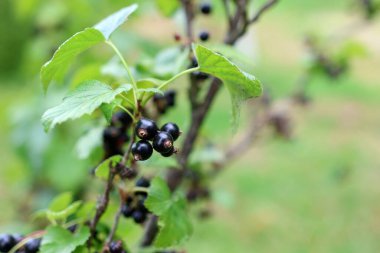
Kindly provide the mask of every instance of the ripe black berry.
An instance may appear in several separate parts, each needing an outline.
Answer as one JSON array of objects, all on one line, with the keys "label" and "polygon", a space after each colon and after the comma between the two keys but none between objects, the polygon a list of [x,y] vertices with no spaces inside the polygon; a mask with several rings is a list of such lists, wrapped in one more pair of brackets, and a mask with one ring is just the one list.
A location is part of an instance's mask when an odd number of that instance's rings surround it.
[{"label": "ripe black berry", "polygon": [[203,72],[197,71],[193,72],[192,74],[195,78],[195,79],[199,81],[203,81],[209,78],[209,75]]},{"label": "ripe black berry", "polygon": [[124,128],[124,129],[130,126],[133,121],[133,120],[129,114],[123,111],[118,111],[120,112],[116,112],[112,117],[111,123],[113,126],[120,127]]},{"label": "ripe black berry", "polygon": [[165,92],[165,96],[167,103],[168,106],[171,107],[175,106],[176,91],[174,90],[169,90]]},{"label": "ripe black berry", "polygon": [[12,235],[6,234],[4,234],[0,236],[0,252],[7,252],[11,250],[16,244],[17,243],[15,239]]},{"label": "ripe black berry", "polygon": [[212,7],[210,3],[204,3],[200,5],[200,10],[203,14],[207,15],[211,13],[212,11]]},{"label": "ripe black berry", "polygon": [[41,239],[39,238],[34,238],[36,239],[32,239],[28,241],[25,245],[25,253],[37,253],[39,250],[41,242]]},{"label": "ripe black berry", "polygon": [[143,223],[145,221],[146,217],[146,213],[140,210],[135,210],[137,211],[134,211],[132,216],[135,222],[138,223]]},{"label": "ripe black berry", "polygon": [[149,140],[153,139],[156,134],[157,134],[158,128],[155,122],[151,120],[144,118],[143,118],[139,120],[136,125],[135,132],[138,137],[143,140]]},{"label": "ripe black berry", "polygon": [[161,127],[161,131],[164,132],[168,133],[172,136],[173,140],[173,141],[177,140],[180,135],[180,130],[178,126],[174,123],[167,123]]},{"label": "ripe black berry", "polygon": [[127,217],[131,217],[134,211],[134,208],[127,204],[126,204],[122,207],[121,211],[124,217],[129,218]]},{"label": "ripe black berry", "polygon": [[153,98],[154,103],[156,106],[157,111],[162,114],[164,114],[166,112],[168,105],[167,100],[165,96],[165,95],[160,94],[156,93]]},{"label": "ripe black berry", "polygon": [[153,150],[152,146],[149,142],[144,140],[140,140],[132,145],[132,154],[134,155],[134,159],[138,161],[142,161],[146,160],[152,156]]},{"label": "ripe black berry", "polygon": [[114,241],[109,244],[109,252],[112,253],[122,253],[124,251],[123,248],[122,241],[118,240],[120,241]]},{"label": "ripe black berry", "polygon": [[153,142],[153,147],[157,152],[162,153],[166,153],[170,151],[173,147],[173,137],[168,133],[164,132],[160,132],[154,137]]},{"label": "ripe black berry", "polygon": [[150,186],[150,182],[149,179],[145,178],[146,177],[142,177],[138,179],[135,185],[138,187],[148,187]]},{"label": "ripe black berry", "polygon": [[201,32],[199,35],[199,39],[202,41],[207,41],[209,38],[209,33],[205,31]]},{"label": "ripe black berry", "polygon": [[164,157],[169,157],[173,155],[175,153],[177,153],[177,149],[173,147],[171,147],[173,148],[169,151],[165,153],[159,153]]}]

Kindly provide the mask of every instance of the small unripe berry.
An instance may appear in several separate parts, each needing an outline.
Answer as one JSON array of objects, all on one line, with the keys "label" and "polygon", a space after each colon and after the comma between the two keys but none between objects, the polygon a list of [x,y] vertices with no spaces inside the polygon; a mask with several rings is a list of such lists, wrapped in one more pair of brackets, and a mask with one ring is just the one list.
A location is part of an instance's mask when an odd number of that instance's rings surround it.
[{"label": "small unripe berry", "polygon": [[200,6],[200,10],[203,14],[207,15],[211,13],[212,11],[212,7],[210,3],[202,3]]},{"label": "small unripe berry", "polygon": [[135,132],[138,137],[143,140],[149,140],[153,139],[156,134],[157,134],[158,128],[155,122],[151,120],[144,118],[143,118],[139,120],[136,125]]},{"label": "small unripe berry", "polygon": [[175,33],[174,36],[175,41],[179,42],[181,39],[181,35],[177,33]]},{"label": "small unripe berry", "polygon": [[199,35],[199,39],[202,41],[207,41],[209,38],[209,33],[205,31],[201,32]]},{"label": "small unripe berry", "polygon": [[161,127],[161,131],[164,132],[169,133],[172,137],[174,142],[175,141],[176,141],[180,135],[181,133],[179,127],[174,123],[168,122],[170,123],[167,123]]},{"label": "small unripe berry", "polygon": [[164,132],[160,132],[154,137],[153,142],[153,147],[157,152],[162,153],[166,153],[170,151],[173,147],[173,137],[168,133]]},{"label": "small unripe berry", "polygon": [[149,142],[144,140],[140,140],[132,145],[132,149],[131,150],[135,160],[140,161],[142,161],[146,160],[150,158],[153,152],[153,150],[152,146]]}]

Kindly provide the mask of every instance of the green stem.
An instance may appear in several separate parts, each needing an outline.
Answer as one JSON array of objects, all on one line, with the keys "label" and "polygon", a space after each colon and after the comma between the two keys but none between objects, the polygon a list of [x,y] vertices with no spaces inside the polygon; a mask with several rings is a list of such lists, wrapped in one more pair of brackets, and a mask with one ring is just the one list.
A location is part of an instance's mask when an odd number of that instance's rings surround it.
[{"label": "green stem", "polygon": [[132,82],[134,99],[135,105],[137,108],[137,87],[136,82],[127,63],[121,53],[118,49],[113,43],[113,42],[109,40],[105,42],[115,51],[115,52],[117,56],[118,56],[126,70],[131,81]]},{"label": "green stem", "polygon": [[[189,74],[196,71],[199,71],[199,67],[194,67],[196,68],[191,68],[181,72],[174,76],[168,80],[164,82],[157,88],[160,89],[160,90],[164,88],[169,84],[175,80],[176,79],[186,74]],[[148,101],[153,97],[153,94],[150,94],[150,95],[146,97],[142,103],[142,106],[145,106]]]}]

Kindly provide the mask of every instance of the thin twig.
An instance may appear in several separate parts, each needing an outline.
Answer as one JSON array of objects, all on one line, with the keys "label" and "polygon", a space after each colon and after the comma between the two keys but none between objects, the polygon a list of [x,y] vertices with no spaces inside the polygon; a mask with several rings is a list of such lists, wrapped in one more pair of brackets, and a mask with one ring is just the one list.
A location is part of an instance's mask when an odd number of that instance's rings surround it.
[{"label": "thin twig", "polygon": [[278,2],[278,0],[269,0],[267,3],[262,6],[250,20],[249,23],[252,24],[258,21],[264,12],[265,12]]}]

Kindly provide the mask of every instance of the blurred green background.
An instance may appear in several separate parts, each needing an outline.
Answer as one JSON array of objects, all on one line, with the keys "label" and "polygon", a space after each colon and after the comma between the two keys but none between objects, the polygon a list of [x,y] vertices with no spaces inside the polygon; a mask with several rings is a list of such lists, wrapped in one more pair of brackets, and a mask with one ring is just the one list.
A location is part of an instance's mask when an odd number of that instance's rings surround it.
[{"label": "blurred green background", "polygon": [[[266,88],[278,99],[291,94],[298,79],[305,71],[305,56],[304,35],[311,33],[326,37],[327,45],[332,48],[347,39],[358,41],[366,47],[367,55],[352,62],[349,73],[334,81],[322,76],[313,77],[308,93],[314,101],[305,108],[298,108],[291,111],[294,135],[290,142],[277,138],[269,131],[264,131],[254,146],[212,183],[213,202],[209,204],[213,215],[205,220],[194,219],[196,233],[184,247],[190,252],[206,252],[211,253],[236,252],[380,252],[380,184],[380,47],[380,20],[365,21],[354,1],[342,0],[289,0],[282,1],[261,20],[238,44],[238,48],[251,57],[254,68],[249,70],[264,82]],[[86,191],[89,181],[89,170],[94,164],[92,159],[80,160],[75,149],[77,139],[93,124],[87,119],[74,121],[59,127],[50,133],[44,134],[40,119],[43,111],[59,102],[68,86],[57,86],[44,97],[39,80],[39,69],[52,55],[57,46],[74,33],[92,25],[114,11],[133,2],[124,0],[0,0],[0,7],[0,192],[0,232],[30,232],[35,226],[30,221],[31,212],[46,207],[53,196],[65,191],[72,191],[79,197],[86,196],[95,200],[101,186],[93,182],[92,196]],[[140,9],[113,39],[132,63],[145,54],[155,55],[159,49],[175,44],[172,38],[175,32],[183,33],[181,15],[176,15],[174,19],[165,18],[156,11],[152,1],[139,1]],[[216,102],[202,132],[203,136],[217,140],[217,144],[228,145],[231,138],[229,112],[224,104],[229,95],[223,90]],[[112,52],[103,46],[81,55],[70,72],[72,80],[81,73],[97,73],[97,69],[112,56]],[[209,18],[201,17],[196,23],[196,31],[210,30],[213,41],[221,38],[225,30],[220,25],[223,15],[218,6],[219,1],[215,1],[217,11]],[[188,120],[183,115],[188,112],[188,105],[183,103],[164,117],[187,126]],[[181,98],[186,96],[184,79],[176,84]]]}]

